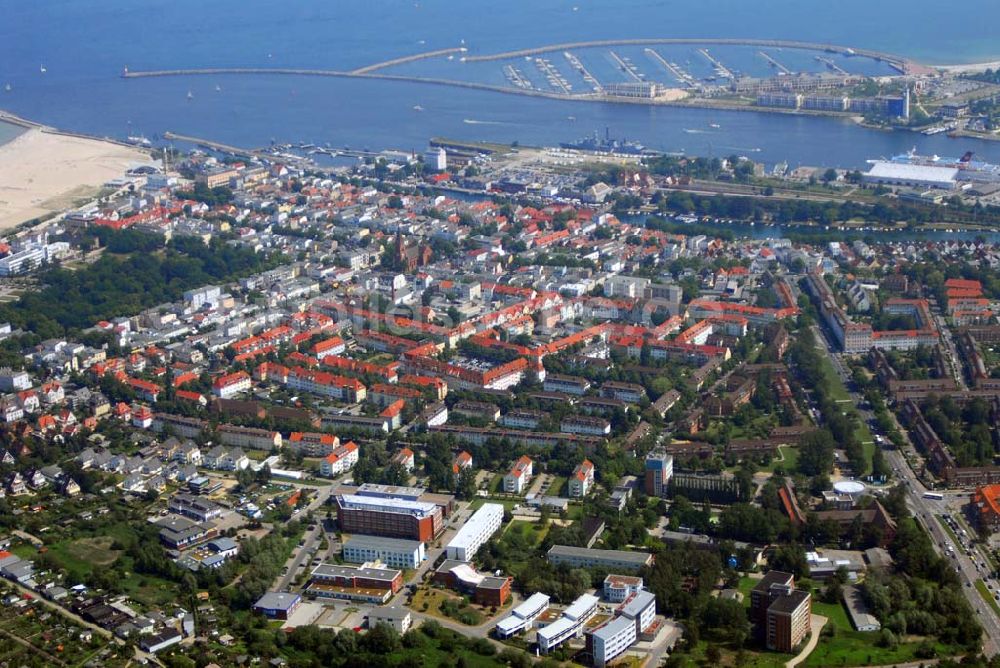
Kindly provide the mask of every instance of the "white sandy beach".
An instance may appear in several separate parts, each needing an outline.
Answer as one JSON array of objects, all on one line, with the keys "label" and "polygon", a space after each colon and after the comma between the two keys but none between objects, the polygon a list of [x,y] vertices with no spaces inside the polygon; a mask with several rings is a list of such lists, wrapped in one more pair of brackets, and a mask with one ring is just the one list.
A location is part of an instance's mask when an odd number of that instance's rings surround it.
[{"label": "white sandy beach", "polygon": [[13,140],[0,146],[0,230],[8,229],[27,220],[64,209],[78,199],[93,195],[108,181],[122,176],[124,171],[130,167],[151,162],[148,154],[140,150],[98,140],[49,133],[39,129],[30,129]]}]

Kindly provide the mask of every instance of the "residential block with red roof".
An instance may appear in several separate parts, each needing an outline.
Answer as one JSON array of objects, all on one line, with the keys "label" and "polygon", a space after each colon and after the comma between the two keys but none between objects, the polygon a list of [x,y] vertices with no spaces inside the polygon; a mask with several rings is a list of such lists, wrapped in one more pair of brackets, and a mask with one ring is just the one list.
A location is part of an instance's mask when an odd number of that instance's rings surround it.
[{"label": "residential block with red roof", "polygon": [[359,447],[352,441],[351,441],[337,447],[322,460],[320,474],[327,477],[334,477],[343,473],[349,470],[357,463],[359,456]]},{"label": "residential block with red roof", "polygon": [[593,463],[586,459],[575,468],[569,479],[569,496],[573,498],[580,498],[584,497],[589,493],[593,486],[595,469]]},{"label": "residential block with red roof", "polygon": [[222,399],[228,399],[250,390],[252,386],[252,380],[250,375],[243,370],[221,376],[213,382],[212,393]]},{"label": "residential block with red roof", "polygon": [[533,461],[526,455],[522,455],[514,464],[510,470],[504,477],[504,491],[508,493],[519,494],[524,493],[533,474]]}]

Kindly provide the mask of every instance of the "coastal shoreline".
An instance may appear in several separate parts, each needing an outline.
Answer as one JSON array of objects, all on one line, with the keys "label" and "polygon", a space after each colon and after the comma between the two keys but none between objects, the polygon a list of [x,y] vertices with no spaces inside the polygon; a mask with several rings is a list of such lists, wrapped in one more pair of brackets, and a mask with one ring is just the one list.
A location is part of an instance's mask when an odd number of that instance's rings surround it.
[{"label": "coastal shoreline", "polygon": [[22,127],[25,131],[0,146],[0,231],[7,231],[33,219],[54,215],[95,194],[110,180],[121,177],[128,168],[151,162],[149,152],[121,142],[58,130],[5,112],[0,112],[0,121]]}]

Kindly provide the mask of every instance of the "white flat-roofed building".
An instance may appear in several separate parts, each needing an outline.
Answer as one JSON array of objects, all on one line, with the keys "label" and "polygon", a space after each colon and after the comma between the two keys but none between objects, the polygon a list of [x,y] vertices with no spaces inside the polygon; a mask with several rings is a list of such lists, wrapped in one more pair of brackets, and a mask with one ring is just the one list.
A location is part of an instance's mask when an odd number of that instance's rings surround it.
[{"label": "white flat-roofed building", "polygon": [[587,634],[587,648],[593,659],[593,665],[599,668],[604,668],[607,664],[623,654],[632,645],[636,642],[638,636],[632,621],[624,617],[619,616]]},{"label": "white flat-roofed building", "polygon": [[538,630],[537,634],[539,649],[542,653],[547,653],[570,638],[580,635],[587,621],[591,619],[598,609],[599,598],[589,594],[583,594],[578,598],[564,611],[562,616],[554,622]]},{"label": "white flat-roofed building", "polygon": [[205,286],[203,287],[189,290],[184,292],[183,299],[190,304],[192,308],[199,309],[206,304],[213,304],[217,302],[221,296],[221,288],[217,286]]},{"label": "white flat-roofed building", "polygon": [[389,512],[419,516],[433,513],[437,507],[434,503],[416,501],[395,497],[388,498],[350,494],[344,494],[339,497],[342,507],[358,510],[369,510],[379,512]]},{"label": "white flat-roofed building", "polygon": [[383,608],[376,607],[372,609],[368,616],[368,621],[369,629],[373,628],[379,624],[387,624],[396,630],[397,634],[402,635],[408,631],[412,623],[412,617],[410,611],[405,608],[399,607],[392,606]]},{"label": "white flat-roofed building", "polygon": [[635,571],[644,566],[652,564],[654,555],[646,552],[595,549],[561,545],[553,545],[547,553],[548,561],[555,565],[566,564],[574,568],[590,568],[597,567],[617,571]]},{"label": "white flat-roofed building", "polygon": [[955,188],[959,172],[955,167],[910,164],[888,161],[874,161],[870,170],[863,175],[863,182],[868,183],[911,187],[918,188],[934,188],[950,190]]},{"label": "white flat-roofed building", "polygon": [[654,622],[656,612],[656,601],[655,596],[651,591],[641,590],[630,596],[618,609],[619,615],[632,621],[635,626],[635,630],[637,637]]},{"label": "white flat-roofed building", "polygon": [[425,152],[424,161],[428,168],[437,171],[443,171],[447,169],[447,154],[444,148],[436,147],[431,147]]},{"label": "white flat-roofed building", "polygon": [[565,616],[578,621],[585,621],[591,618],[596,611],[597,605],[599,602],[599,598],[589,594],[583,594],[567,607],[563,614]]},{"label": "white flat-roofed building", "polygon": [[551,597],[540,592],[536,592],[523,602],[514,608],[509,616],[499,621],[495,627],[496,635],[500,638],[507,638],[515,634],[530,628],[538,617],[548,609]]},{"label": "white flat-roofed building", "polygon": [[603,583],[603,595],[606,600],[613,603],[622,603],[632,595],[643,590],[644,583],[642,577],[613,574],[609,574],[605,579]]},{"label": "white flat-roofed building", "polygon": [[500,504],[486,503],[475,512],[456,534],[446,548],[447,559],[463,561],[470,561],[483,544],[487,542],[501,527],[503,522],[504,506]]},{"label": "white flat-roofed building", "polygon": [[353,535],[344,543],[342,553],[343,560],[350,563],[366,563],[378,561],[389,567],[408,569],[415,569],[426,557],[426,548],[424,542],[411,540],[390,538],[379,536]]}]

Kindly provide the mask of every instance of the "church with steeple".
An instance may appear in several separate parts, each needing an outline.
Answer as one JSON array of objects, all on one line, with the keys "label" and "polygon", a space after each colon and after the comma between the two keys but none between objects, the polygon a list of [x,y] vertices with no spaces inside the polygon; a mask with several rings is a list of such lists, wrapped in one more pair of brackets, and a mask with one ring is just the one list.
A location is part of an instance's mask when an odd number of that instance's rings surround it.
[{"label": "church with steeple", "polygon": [[394,250],[394,266],[401,271],[412,273],[418,268],[430,264],[432,257],[432,249],[428,244],[422,243],[411,245],[407,245],[403,240],[401,232],[397,228]]}]

